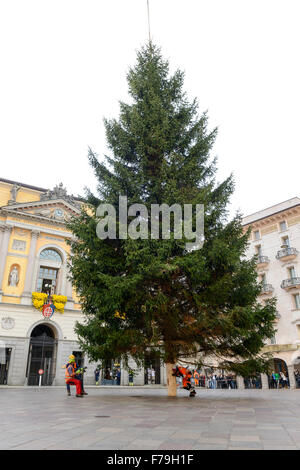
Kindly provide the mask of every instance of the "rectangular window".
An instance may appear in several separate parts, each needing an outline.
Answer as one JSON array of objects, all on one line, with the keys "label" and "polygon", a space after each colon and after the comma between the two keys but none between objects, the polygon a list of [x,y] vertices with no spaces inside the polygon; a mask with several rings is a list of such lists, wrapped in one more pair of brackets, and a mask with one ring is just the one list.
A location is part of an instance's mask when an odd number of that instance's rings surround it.
[{"label": "rectangular window", "polygon": [[300,309],[300,295],[299,293],[292,296],[294,297],[295,308]]},{"label": "rectangular window", "polygon": [[257,231],[254,231],[254,239],[256,240],[260,239],[260,234],[259,230],[255,230]]},{"label": "rectangular window", "polygon": [[49,294],[51,293],[51,287],[54,286],[54,292],[55,294],[56,281],[58,273],[58,269],[48,268],[42,266],[39,270],[39,274],[37,282],[37,292],[43,292]]},{"label": "rectangular window", "polygon": [[261,245],[258,245],[254,248],[256,248],[256,252],[258,256],[261,256],[262,254],[262,250]]},{"label": "rectangular window", "polygon": [[287,235],[286,237],[282,237],[282,243],[283,245],[287,245],[289,248],[290,244],[289,238]]},{"label": "rectangular window", "polygon": [[276,344],[276,339],[275,334],[272,338],[271,336],[270,343],[271,345]]},{"label": "rectangular window", "polygon": [[287,230],[287,226],[286,221],[282,221],[281,223],[280,221],[280,231],[283,231]]},{"label": "rectangular window", "polygon": [[266,274],[262,274],[264,275],[261,275],[261,281],[264,286],[265,286],[267,282],[266,279]]},{"label": "rectangular window", "polygon": [[292,279],[296,277],[295,268],[293,267],[289,268],[288,269],[290,278]]}]

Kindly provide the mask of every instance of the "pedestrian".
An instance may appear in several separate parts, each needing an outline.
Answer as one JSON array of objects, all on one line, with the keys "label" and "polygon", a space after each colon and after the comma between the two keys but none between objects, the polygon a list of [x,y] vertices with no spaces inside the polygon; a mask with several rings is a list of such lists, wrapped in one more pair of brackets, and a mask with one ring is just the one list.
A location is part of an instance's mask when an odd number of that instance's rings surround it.
[{"label": "pedestrian", "polygon": [[193,374],[194,378],[195,386],[200,386],[199,381],[200,376],[197,370],[196,371],[195,370]]},{"label": "pedestrian", "polygon": [[295,377],[296,383],[297,388],[300,388],[300,375],[298,370],[296,369],[294,373]]},{"label": "pedestrian", "polygon": [[277,383],[275,371],[273,371],[271,375],[271,382],[270,384],[271,388],[277,388]]},{"label": "pedestrian", "polygon": [[120,385],[121,377],[121,373],[120,369],[117,369],[117,375],[116,373],[117,381],[117,385]]},{"label": "pedestrian", "polygon": [[100,369],[98,365],[94,371],[95,381],[96,385],[100,384],[99,383],[99,381]]},{"label": "pedestrian", "polygon": [[279,373],[275,373],[276,387],[277,388],[279,388],[280,374]]},{"label": "pedestrian", "polygon": [[149,368],[147,370],[148,384],[151,384],[152,378],[152,370],[153,369]]},{"label": "pedestrian", "polygon": [[213,374],[212,377],[212,384],[213,384],[212,388],[217,388],[217,378],[216,374]]},{"label": "pedestrian", "polygon": [[288,386],[287,379],[285,375],[282,371],[280,372],[281,382],[282,388],[288,388]]}]

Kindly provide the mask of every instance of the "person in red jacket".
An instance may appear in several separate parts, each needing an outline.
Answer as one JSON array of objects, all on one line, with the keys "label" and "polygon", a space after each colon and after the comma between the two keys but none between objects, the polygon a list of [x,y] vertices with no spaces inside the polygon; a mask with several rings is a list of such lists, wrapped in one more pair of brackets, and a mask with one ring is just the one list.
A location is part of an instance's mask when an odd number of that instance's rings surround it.
[{"label": "person in red jacket", "polygon": [[182,377],[183,383],[183,388],[189,391],[190,391],[190,397],[194,397],[196,394],[196,392],[194,388],[191,383],[192,374],[190,370],[186,367],[176,366],[175,370],[174,368],[173,370],[173,374],[171,375],[178,377]]}]

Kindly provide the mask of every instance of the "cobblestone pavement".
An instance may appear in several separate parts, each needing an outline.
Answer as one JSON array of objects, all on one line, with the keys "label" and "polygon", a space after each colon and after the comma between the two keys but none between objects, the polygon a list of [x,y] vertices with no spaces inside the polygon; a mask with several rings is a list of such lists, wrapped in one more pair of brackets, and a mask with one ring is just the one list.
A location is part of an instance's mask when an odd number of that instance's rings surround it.
[{"label": "cobblestone pavement", "polygon": [[43,388],[21,387],[19,388],[0,388],[0,449],[84,449],[133,450],[148,449],[152,450],[241,449],[300,449],[300,390],[198,390],[196,398],[188,398],[186,391],[180,390],[177,398],[167,398],[166,389],[156,388],[87,388],[88,396],[76,399],[72,386],[72,397],[67,397],[65,388],[55,387]]}]

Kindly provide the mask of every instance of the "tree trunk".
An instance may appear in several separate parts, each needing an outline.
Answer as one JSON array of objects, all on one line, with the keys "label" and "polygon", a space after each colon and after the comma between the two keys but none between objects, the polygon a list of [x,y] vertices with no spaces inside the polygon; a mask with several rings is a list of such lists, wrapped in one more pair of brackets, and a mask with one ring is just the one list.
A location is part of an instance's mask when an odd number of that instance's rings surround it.
[{"label": "tree trunk", "polygon": [[175,368],[175,364],[171,363],[166,363],[167,380],[168,392],[168,396],[176,396],[177,394],[177,390],[176,377],[174,376],[172,376],[172,369]]}]

